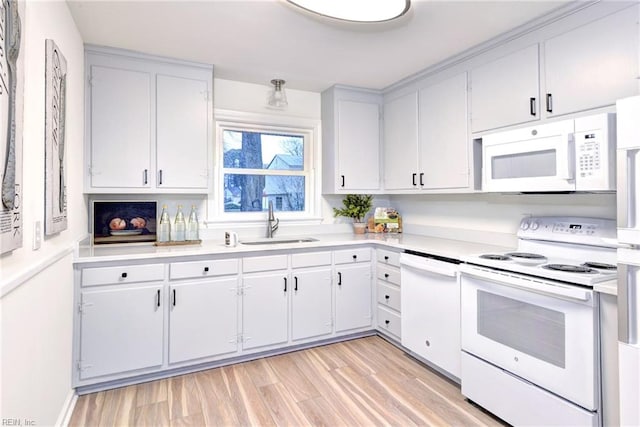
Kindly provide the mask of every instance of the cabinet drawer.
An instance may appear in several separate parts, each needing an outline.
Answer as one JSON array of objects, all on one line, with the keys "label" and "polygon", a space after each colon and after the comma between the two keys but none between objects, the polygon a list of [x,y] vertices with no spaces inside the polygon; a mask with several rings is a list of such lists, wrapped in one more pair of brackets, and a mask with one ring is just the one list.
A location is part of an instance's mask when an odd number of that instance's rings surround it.
[{"label": "cabinet drawer", "polygon": [[401,337],[401,320],[399,315],[392,312],[384,308],[379,306],[377,312],[378,325],[378,329],[389,333],[399,338]]},{"label": "cabinet drawer", "polygon": [[318,266],[322,266],[331,265],[331,252],[314,252],[310,253],[295,253],[291,255],[292,261],[292,268],[300,268]]},{"label": "cabinet drawer", "polygon": [[348,250],[340,250],[334,251],[334,259],[336,264],[346,264],[358,262],[365,262],[371,260],[371,248],[355,248]]},{"label": "cabinet drawer", "polygon": [[252,257],[243,259],[243,272],[255,272],[264,271],[281,270],[287,268],[287,255],[274,255],[272,256]]},{"label": "cabinet drawer", "polygon": [[401,300],[400,289],[396,287],[387,285],[379,282],[377,289],[377,299],[378,303],[397,311],[401,311]]},{"label": "cabinet drawer", "polygon": [[227,259],[223,260],[209,260],[189,262],[170,263],[170,279],[176,279],[197,278],[213,276],[217,276],[237,274],[239,270],[237,259]]},{"label": "cabinet drawer", "polygon": [[400,253],[381,249],[377,249],[377,262],[380,264],[385,264],[398,267],[400,266],[399,260],[400,258]]},{"label": "cabinet drawer", "polygon": [[162,281],[164,278],[164,264],[148,264],[146,265],[133,265],[108,267],[88,268],[82,269],[82,286],[95,286],[109,284],[131,283],[135,282]]},{"label": "cabinet drawer", "polygon": [[377,265],[377,278],[397,285],[401,285],[400,276],[400,269],[393,267],[387,267],[383,265]]}]

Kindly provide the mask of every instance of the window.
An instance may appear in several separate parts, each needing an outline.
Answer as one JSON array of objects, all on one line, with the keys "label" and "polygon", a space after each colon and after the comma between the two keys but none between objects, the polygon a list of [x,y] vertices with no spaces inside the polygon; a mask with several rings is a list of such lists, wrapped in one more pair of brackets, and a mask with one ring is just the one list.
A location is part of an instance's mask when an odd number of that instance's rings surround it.
[{"label": "window", "polygon": [[313,217],[315,203],[314,198],[317,193],[313,187],[313,151],[314,129],[282,126],[234,122],[218,122],[217,140],[218,152],[217,160],[219,173],[216,182],[216,209],[219,219],[244,221],[245,220],[261,220],[270,203],[281,219],[300,219]]}]

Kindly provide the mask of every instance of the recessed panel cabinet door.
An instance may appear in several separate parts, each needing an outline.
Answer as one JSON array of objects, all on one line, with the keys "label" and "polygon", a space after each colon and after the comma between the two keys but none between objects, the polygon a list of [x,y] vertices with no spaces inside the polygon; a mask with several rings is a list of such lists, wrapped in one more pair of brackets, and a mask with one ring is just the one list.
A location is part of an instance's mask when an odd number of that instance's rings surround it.
[{"label": "recessed panel cabinet door", "polygon": [[640,6],[634,6],[550,39],[544,42],[546,90],[544,106],[549,116],[560,115],[615,104],[616,100],[638,93],[639,25],[638,20]]},{"label": "recessed panel cabinet door", "polygon": [[420,162],[421,166],[419,180],[422,188],[429,189],[464,188],[469,186],[469,164],[468,160],[470,145],[467,123],[467,74],[463,73],[421,90],[419,95],[420,101]]},{"label": "recessed panel cabinet door", "polygon": [[208,156],[210,113],[210,90],[208,81],[163,75],[157,75],[157,187],[162,188],[207,188],[208,180]]},{"label": "recessed panel cabinet door", "polygon": [[336,327],[336,332],[362,328],[371,326],[372,322],[371,276],[370,263],[364,265],[348,266],[338,266],[336,269],[337,274],[336,295],[336,313],[335,317]]},{"label": "recessed panel cabinet door", "polygon": [[292,339],[297,340],[331,334],[332,330],[332,321],[331,268],[301,272],[293,271],[292,308]]},{"label": "recessed panel cabinet door", "polygon": [[472,132],[478,132],[538,120],[540,108],[539,91],[539,45],[535,44],[473,69],[471,73],[471,104]]},{"label": "recessed panel cabinet door", "polygon": [[418,95],[416,91],[384,103],[384,190],[392,190],[415,189],[419,188],[418,175],[419,171],[418,160]]},{"label": "recessed panel cabinet door", "polygon": [[375,190],[380,188],[380,172],[379,161],[380,139],[379,105],[375,103],[370,103],[340,100],[338,104],[338,155],[340,179],[338,185],[340,190]]},{"label": "recessed panel cabinet door", "polygon": [[91,163],[90,167],[91,187],[107,187],[142,188],[150,186],[152,136],[151,132],[152,104],[151,91],[152,83],[152,73],[92,65],[90,69],[90,115]]},{"label": "recessed panel cabinet door", "polygon": [[174,363],[201,358],[235,352],[237,348],[238,327],[237,322],[237,302],[238,280],[234,278],[173,285],[170,287],[169,336],[169,362]]},{"label": "recessed panel cabinet door", "polygon": [[288,342],[288,295],[291,290],[291,281],[285,272],[280,273],[266,274],[243,278],[243,348],[248,349],[284,343]]},{"label": "recessed panel cabinet door", "polygon": [[81,299],[82,308],[80,354],[80,380],[104,375],[121,373],[141,369],[161,366],[163,362],[163,340],[164,298],[161,285],[143,286],[128,287],[130,288],[82,292]]}]

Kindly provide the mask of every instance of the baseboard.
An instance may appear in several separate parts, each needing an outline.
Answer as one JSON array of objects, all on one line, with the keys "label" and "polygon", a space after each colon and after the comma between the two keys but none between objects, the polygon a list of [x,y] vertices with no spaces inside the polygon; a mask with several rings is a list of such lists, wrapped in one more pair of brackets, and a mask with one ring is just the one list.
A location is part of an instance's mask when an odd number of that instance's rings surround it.
[{"label": "baseboard", "polygon": [[64,404],[61,411],[55,424],[56,427],[65,427],[69,425],[78,397],[77,393],[72,389],[69,394],[65,400]]}]

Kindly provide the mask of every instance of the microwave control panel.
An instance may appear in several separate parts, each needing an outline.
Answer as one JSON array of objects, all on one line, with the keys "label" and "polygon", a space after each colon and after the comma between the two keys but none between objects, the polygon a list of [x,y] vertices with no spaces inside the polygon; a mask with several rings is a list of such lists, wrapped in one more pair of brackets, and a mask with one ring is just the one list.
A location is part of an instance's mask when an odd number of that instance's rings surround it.
[{"label": "microwave control panel", "polygon": [[578,166],[577,170],[580,177],[584,177],[597,175],[601,169],[601,149],[602,141],[601,132],[585,132],[577,135],[576,147],[577,165]]},{"label": "microwave control panel", "polygon": [[615,189],[615,169],[611,164],[615,158],[615,114],[607,113],[575,119],[575,131],[574,135],[575,149],[575,175],[577,183],[577,190],[610,191]]}]

